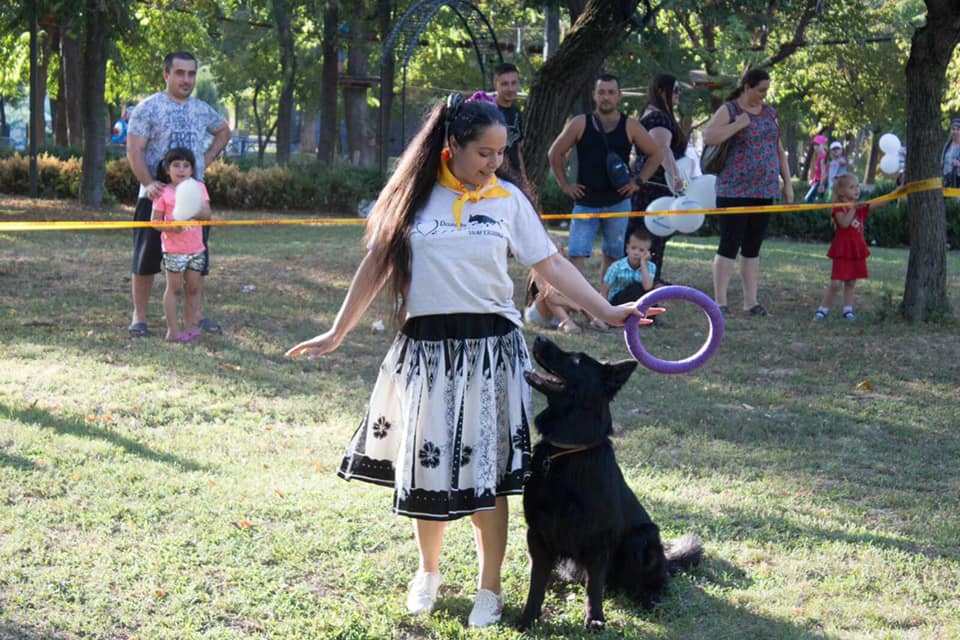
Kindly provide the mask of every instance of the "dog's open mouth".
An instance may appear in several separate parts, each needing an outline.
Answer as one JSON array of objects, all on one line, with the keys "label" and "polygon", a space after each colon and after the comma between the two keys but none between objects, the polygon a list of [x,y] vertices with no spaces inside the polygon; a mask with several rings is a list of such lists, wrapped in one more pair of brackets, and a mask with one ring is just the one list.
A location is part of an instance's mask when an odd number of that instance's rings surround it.
[{"label": "dog's open mouth", "polygon": [[551,371],[534,350],[534,357],[537,362],[544,370],[543,372],[532,370],[525,372],[525,378],[532,387],[544,393],[562,393],[565,387],[565,380]]}]

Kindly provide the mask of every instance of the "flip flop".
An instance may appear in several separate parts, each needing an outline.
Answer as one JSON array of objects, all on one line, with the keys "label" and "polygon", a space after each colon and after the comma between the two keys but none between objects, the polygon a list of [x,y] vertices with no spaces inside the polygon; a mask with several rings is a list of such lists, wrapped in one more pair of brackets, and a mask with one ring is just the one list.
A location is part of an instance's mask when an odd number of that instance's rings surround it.
[{"label": "flip flop", "polygon": [[139,322],[131,324],[128,328],[128,333],[131,338],[137,338],[146,337],[150,335],[148,328],[147,322]]},{"label": "flip flop", "polygon": [[223,333],[223,327],[209,318],[203,318],[197,323],[197,327],[201,330],[209,334],[222,335]]},{"label": "flip flop", "polygon": [[188,343],[201,335],[200,329],[194,328],[187,331],[182,332],[176,336],[176,341],[183,343]]}]

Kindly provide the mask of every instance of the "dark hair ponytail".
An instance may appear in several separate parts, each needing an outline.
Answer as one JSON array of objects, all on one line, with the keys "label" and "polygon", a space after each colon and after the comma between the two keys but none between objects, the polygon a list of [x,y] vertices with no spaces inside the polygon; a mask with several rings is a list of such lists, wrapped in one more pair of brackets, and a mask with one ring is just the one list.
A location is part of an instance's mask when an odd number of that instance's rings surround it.
[{"label": "dark hair ponytail", "polygon": [[770,80],[769,72],[761,68],[753,68],[746,71],[743,75],[735,90],[728,95],[726,100],[731,101],[739,98],[742,94],[745,88],[751,88],[755,87],[762,82]]}]

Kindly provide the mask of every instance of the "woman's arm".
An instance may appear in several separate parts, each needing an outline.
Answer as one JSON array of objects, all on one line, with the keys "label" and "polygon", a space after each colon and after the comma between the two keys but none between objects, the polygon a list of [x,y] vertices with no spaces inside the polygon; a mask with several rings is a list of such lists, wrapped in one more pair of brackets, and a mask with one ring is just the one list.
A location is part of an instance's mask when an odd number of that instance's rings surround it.
[{"label": "woman's arm", "polygon": [[648,131],[650,138],[656,143],[663,153],[661,164],[666,172],[673,177],[673,184],[667,184],[668,188],[675,192],[682,191],[684,187],[683,178],[677,165],[670,145],[671,145],[673,135],[671,131],[664,127],[654,127]]},{"label": "woman's arm", "polygon": [[290,356],[307,354],[313,359],[338,348],[349,332],[355,327],[382,287],[390,273],[380,271],[381,259],[379,252],[375,249],[368,252],[358,267],[332,328],[322,334],[298,344],[286,352],[285,356]]},{"label": "woman's arm", "polygon": [[[533,265],[533,269],[548,282],[568,297],[592,316],[613,325],[621,326],[630,315],[643,316],[633,303],[617,306],[610,305],[606,299],[590,285],[577,268],[558,252]],[[650,324],[650,321],[641,320],[641,324]]]},{"label": "woman's arm", "polygon": [[703,142],[707,145],[716,145],[721,143],[750,125],[750,116],[745,112],[741,111],[734,120],[730,121],[730,115],[725,103],[715,112],[708,122],[703,133]]}]

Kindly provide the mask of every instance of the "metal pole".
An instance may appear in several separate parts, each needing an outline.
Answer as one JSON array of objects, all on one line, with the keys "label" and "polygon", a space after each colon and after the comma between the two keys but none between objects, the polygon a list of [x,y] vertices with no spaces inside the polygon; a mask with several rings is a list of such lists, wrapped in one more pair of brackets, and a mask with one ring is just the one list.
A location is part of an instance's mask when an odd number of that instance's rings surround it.
[{"label": "metal pole", "polygon": [[37,165],[38,141],[37,120],[44,124],[44,116],[42,110],[42,98],[39,94],[39,75],[37,55],[38,23],[36,12],[35,6],[30,23],[30,105],[29,110],[30,114],[28,132],[29,130],[29,166],[30,198],[38,199],[38,169]]}]

